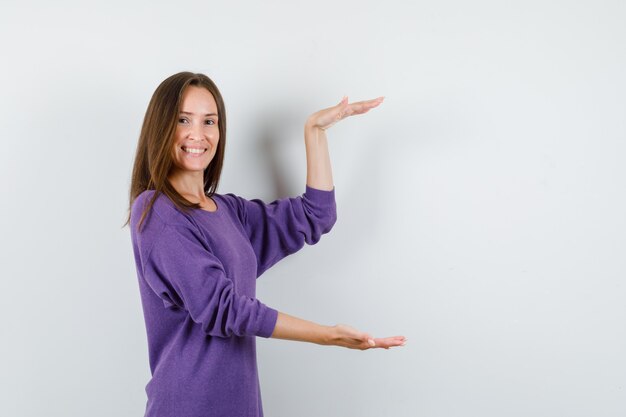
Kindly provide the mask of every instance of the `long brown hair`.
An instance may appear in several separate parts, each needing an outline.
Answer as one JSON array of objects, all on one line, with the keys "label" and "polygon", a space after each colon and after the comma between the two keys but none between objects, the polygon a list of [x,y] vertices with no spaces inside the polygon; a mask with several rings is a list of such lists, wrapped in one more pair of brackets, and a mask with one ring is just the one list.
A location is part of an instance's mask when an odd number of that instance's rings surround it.
[{"label": "long brown hair", "polygon": [[159,194],[163,193],[178,207],[184,211],[190,208],[201,208],[200,203],[192,203],[179,194],[167,179],[168,174],[173,165],[172,152],[173,142],[184,91],[188,85],[204,87],[212,94],[217,104],[219,140],[215,155],[204,172],[204,189],[207,196],[212,196],[217,189],[223,164],[226,134],[226,117],[225,108],[222,96],[214,82],[203,73],[181,72],[166,78],[155,90],[147,108],[138,142],[132,174],[129,199],[129,209],[128,217],[123,227],[130,223],[131,211],[133,203],[139,194],[146,190],[155,190],[153,197],[142,213],[138,226],[139,231],[147,214],[150,210]]}]

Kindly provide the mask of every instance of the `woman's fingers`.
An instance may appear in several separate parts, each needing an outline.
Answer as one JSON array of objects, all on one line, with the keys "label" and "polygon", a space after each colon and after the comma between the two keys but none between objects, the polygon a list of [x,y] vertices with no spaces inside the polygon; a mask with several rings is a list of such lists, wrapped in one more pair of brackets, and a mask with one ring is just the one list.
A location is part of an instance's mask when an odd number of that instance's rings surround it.
[{"label": "woman's fingers", "polygon": [[363,348],[367,349],[374,348],[381,348],[388,349],[392,347],[404,346],[406,342],[406,338],[401,336],[397,337],[379,338],[369,339],[367,344],[363,344]]},{"label": "woman's fingers", "polygon": [[355,114],[362,114],[379,105],[384,100],[383,96],[374,99],[350,103],[347,102],[347,96],[339,103],[339,113],[343,118]]},{"label": "woman's fingers", "polygon": [[374,348],[381,348],[388,349],[392,347],[403,346],[406,342],[406,337],[402,336],[396,336],[381,338],[375,338],[369,333],[360,331],[344,324],[339,324],[335,326],[336,332],[336,338],[334,344],[345,347],[363,350]]},{"label": "woman's fingers", "polygon": [[406,342],[406,338],[402,336],[398,336],[394,337],[380,338],[374,339],[377,347],[382,347],[387,349],[391,347],[400,346],[404,346]]},{"label": "woman's fingers", "polygon": [[348,103],[348,97],[344,96],[340,102],[336,105],[319,111],[310,116],[307,123],[325,130],[332,126],[337,122],[349,116],[357,114],[362,114],[379,105],[384,100],[383,96],[374,99],[356,102],[352,103]]},{"label": "woman's fingers", "polygon": [[384,99],[384,97],[380,97],[375,99],[363,101],[353,103],[346,105],[348,106],[348,110],[346,114],[347,116],[355,114],[362,114],[379,105]]}]

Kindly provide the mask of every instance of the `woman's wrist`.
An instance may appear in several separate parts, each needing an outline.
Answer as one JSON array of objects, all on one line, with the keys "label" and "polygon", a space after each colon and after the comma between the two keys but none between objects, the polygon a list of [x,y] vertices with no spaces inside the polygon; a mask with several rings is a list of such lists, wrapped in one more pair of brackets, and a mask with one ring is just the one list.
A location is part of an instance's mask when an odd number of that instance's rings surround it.
[{"label": "woman's wrist", "polygon": [[307,184],[314,188],[325,190],[332,190],[333,186],[332,170],[326,134],[323,129],[314,125],[314,121],[308,120],[305,124],[304,132],[307,168]]},{"label": "woman's wrist", "polygon": [[311,130],[316,129],[325,130],[318,125],[317,124],[314,118],[310,117],[305,121],[305,122],[304,126],[305,130]]},{"label": "woman's wrist", "polygon": [[326,345],[333,345],[336,339],[336,337],[335,326],[322,326],[324,327],[323,338],[323,342],[319,344]]},{"label": "woman's wrist", "polygon": [[331,326],[322,325],[314,322],[298,318],[279,311],[274,331],[270,337],[280,339],[309,342],[324,345],[332,344],[334,333]]}]

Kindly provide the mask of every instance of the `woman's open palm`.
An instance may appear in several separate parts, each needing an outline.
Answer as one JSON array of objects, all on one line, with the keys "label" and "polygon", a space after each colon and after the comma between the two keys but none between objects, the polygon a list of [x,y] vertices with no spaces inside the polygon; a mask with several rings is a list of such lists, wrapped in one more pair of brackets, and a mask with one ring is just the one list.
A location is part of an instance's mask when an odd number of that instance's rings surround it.
[{"label": "woman's open palm", "polygon": [[374,348],[382,348],[389,349],[390,347],[403,346],[406,342],[406,337],[402,336],[395,336],[383,338],[374,338],[369,334],[358,330],[344,324],[338,324],[333,327],[333,336],[330,344],[355,349],[364,350]]},{"label": "woman's open palm", "polygon": [[348,98],[346,95],[337,105],[324,109],[318,111],[310,116],[307,121],[307,124],[312,127],[316,127],[325,130],[332,126],[337,122],[349,116],[365,113],[371,109],[379,105],[384,100],[383,96],[374,99],[356,102],[352,103],[348,103]]}]

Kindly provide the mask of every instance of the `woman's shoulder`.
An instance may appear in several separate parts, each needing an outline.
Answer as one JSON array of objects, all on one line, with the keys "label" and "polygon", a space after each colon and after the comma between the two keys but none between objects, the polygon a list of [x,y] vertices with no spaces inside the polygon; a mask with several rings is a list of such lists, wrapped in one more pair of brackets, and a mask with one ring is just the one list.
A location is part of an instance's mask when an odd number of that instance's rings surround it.
[{"label": "woman's shoulder", "polygon": [[237,213],[238,215],[243,210],[245,210],[246,203],[250,200],[235,193],[231,192],[226,193],[216,193],[212,196],[217,198],[218,205],[220,202],[227,207],[225,207],[228,211]]},{"label": "woman's shoulder", "polygon": [[[193,222],[190,213],[186,213],[182,211],[163,193],[158,193],[153,205],[146,215],[146,227],[148,223],[153,227],[163,227],[164,225],[177,226],[188,226]],[[132,205],[131,210],[131,224],[138,222],[145,210],[153,199],[156,192],[155,190],[145,190],[137,196]]]}]

